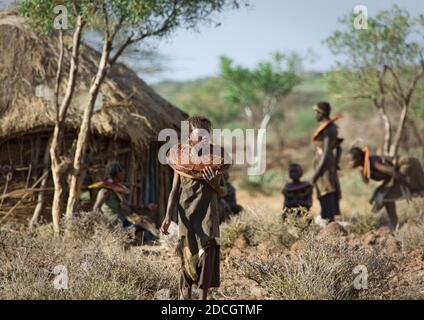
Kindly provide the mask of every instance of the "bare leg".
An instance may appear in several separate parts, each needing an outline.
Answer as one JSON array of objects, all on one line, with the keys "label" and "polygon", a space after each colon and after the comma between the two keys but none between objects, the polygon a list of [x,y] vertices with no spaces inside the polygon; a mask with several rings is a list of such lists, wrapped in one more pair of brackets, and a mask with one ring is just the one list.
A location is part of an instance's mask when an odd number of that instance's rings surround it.
[{"label": "bare leg", "polygon": [[180,291],[181,296],[182,300],[191,300],[192,294],[192,289],[191,287],[187,287],[185,288],[181,288]]},{"label": "bare leg", "polygon": [[181,274],[180,281],[180,299],[185,300],[191,300],[192,296],[192,286],[190,286],[184,285],[184,280],[182,275]]},{"label": "bare leg", "polygon": [[398,219],[396,211],[396,206],[395,202],[387,202],[389,203],[385,203],[386,212],[387,212],[389,220],[389,228],[393,231],[395,231],[398,223]]},{"label": "bare leg", "polygon": [[208,289],[199,289],[200,294],[199,298],[201,299],[199,300],[207,300]]}]

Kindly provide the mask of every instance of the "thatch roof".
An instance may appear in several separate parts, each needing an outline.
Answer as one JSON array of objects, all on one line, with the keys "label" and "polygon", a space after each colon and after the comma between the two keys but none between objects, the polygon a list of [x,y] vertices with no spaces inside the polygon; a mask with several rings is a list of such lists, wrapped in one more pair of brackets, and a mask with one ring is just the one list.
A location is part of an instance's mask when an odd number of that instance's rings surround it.
[{"label": "thatch roof", "polygon": [[[21,17],[12,12],[0,12],[0,139],[18,134],[52,129],[55,112],[51,97],[53,92],[58,54],[58,43],[54,37],[41,36],[33,32]],[[92,119],[92,131],[96,134],[125,139],[130,139],[136,147],[141,147],[156,139],[160,130],[166,128],[178,128],[182,119],[186,118],[186,114],[174,107],[161,97],[131,70],[121,63],[117,63],[110,71],[109,75],[101,87],[101,96],[98,100],[98,105]],[[66,124],[68,129],[77,129],[81,123],[82,105],[87,98],[90,82],[96,71],[96,66],[100,56],[98,52],[87,46],[83,46],[76,92]],[[69,54],[65,58],[65,65],[69,67]]]}]

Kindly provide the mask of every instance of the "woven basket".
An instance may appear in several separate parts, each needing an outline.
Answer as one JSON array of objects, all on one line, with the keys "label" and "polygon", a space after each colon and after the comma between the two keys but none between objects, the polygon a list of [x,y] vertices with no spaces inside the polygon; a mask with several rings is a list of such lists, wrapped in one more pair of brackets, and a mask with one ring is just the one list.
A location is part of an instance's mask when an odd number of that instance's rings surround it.
[{"label": "woven basket", "polygon": [[[201,171],[207,167],[211,167],[213,171],[218,171],[218,174],[223,174],[231,165],[230,161],[231,161],[230,157],[223,148],[217,145],[210,145],[210,152],[205,155],[199,155],[199,148],[193,147],[187,144],[177,144],[170,149],[167,155],[168,164],[181,175],[187,177],[195,179],[203,179]],[[183,160],[188,160],[187,163],[183,163]]]}]

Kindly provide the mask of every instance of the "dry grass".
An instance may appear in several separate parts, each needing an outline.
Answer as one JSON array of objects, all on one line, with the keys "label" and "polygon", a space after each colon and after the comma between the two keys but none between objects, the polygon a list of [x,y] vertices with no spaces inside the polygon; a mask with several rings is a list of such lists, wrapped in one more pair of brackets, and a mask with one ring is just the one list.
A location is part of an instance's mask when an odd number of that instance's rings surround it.
[{"label": "dry grass", "polygon": [[424,199],[416,199],[409,203],[406,209],[401,212],[400,219],[401,225],[397,234],[397,238],[401,241],[403,250],[409,252],[416,250],[420,250],[424,261]]},{"label": "dry grass", "polygon": [[[348,236],[337,235],[322,237],[316,225],[304,223],[307,219],[286,219],[282,225],[280,212],[249,207],[243,215],[233,218],[222,229],[222,241],[225,247],[238,246],[237,239],[242,235],[247,241],[248,247],[244,248],[238,253],[230,251],[228,270],[245,280],[254,281],[267,293],[263,297],[274,299],[391,299],[418,298],[422,297],[422,291],[416,289],[421,283],[424,270],[424,222],[423,199],[400,203],[398,207],[401,226],[394,236],[388,235],[388,240],[396,241],[402,245],[395,251],[391,251],[384,245],[371,245],[364,242],[368,231],[375,230],[384,224],[385,213],[375,214],[361,208],[354,209],[344,218],[349,221]],[[368,274],[368,290],[356,290],[353,286],[354,278],[353,269],[360,264],[366,266]],[[289,247],[296,241],[295,247]],[[415,254],[420,251],[420,257]]]},{"label": "dry grass", "polygon": [[[87,214],[75,220],[62,238],[54,238],[48,228],[39,229],[31,234],[25,230],[13,231],[4,227],[0,232],[0,244],[2,248],[0,252],[0,299],[151,299],[162,293],[171,298],[176,298],[178,285],[176,265],[166,261],[157,253],[153,255],[139,247],[128,248],[125,244],[125,235],[115,230],[109,230],[101,217],[93,214]],[[62,265],[67,268],[69,281],[67,290],[56,290],[53,285],[56,276],[53,272],[57,265]]]},{"label": "dry grass", "polygon": [[276,244],[280,243],[281,235],[281,216],[278,212],[274,212],[258,208],[246,207],[242,214],[234,216],[227,222],[221,225],[221,246],[225,248],[232,247],[237,239],[241,236],[245,238],[248,244],[253,246],[265,241],[270,241]]},{"label": "dry grass", "polygon": [[[299,220],[289,216],[282,224],[280,211],[246,206],[246,211],[222,226],[221,242],[224,256],[222,290],[226,294],[216,298],[246,299],[255,298],[288,299],[377,299],[420,298],[424,268],[424,244],[422,235],[424,231],[422,201],[402,204],[399,208],[402,225],[394,237],[402,246],[397,252],[390,253],[377,244],[364,247],[351,242],[351,236],[331,235],[324,238],[316,225],[308,223],[308,217]],[[61,238],[54,239],[49,225],[32,232],[5,227],[0,230],[0,299],[151,299],[159,296],[177,298],[178,259],[174,256],[175,236],[161,240],[161,246],[151,247],[129,247],[126,243],[125,235],[117,230],[109,230],[99,215],[83,214],[69,225]],[[361,240],[363,232],[376,226],[373,213],[363,212],[361,217],[350,216],[350,230],[358,233],[353,240]],[[69,278],[69,290],[54,290],[53,283],[56,276],[53,272],[56,265],[63,265],[67,267]],[[368,290],[357,290],[353,288],[354,275],[352,270],[359,265],[366,266],[368,273]],[[246,240],[242,247],[238,240],[241,236]]]},{"label": "dry grass", "polygon": [[[244,276],[258,283],[273,299],[305,299],[309,300],[336,299],[379,298],[385,288],[381,286],[382,281],[389,273],[393,266],[388,258],[351,247],[338,239],[324,240],[310,237],[305,238],[305,247],[298,251],[287,254],[282,254],[254,257],[247,259],[237,259],[233,262]],[[366,266],[368,273],[368,290],[356,290],[353,285],[354,278],[353,269],[359,265]]]}]

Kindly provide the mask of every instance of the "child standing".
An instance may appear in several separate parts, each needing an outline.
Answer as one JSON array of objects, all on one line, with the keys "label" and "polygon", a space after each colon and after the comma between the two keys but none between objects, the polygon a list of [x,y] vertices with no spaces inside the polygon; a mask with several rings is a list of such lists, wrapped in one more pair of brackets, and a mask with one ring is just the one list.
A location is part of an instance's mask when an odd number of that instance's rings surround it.
[{"label": "child standing", "polygon": [[[162,234],[168,234],[168,229],[171,223],[171,216],[175,209],[178,214],[178,225],[179,243],[177,252],[181,259],[182,264],[180,280],[180,293],[183,299],[191,299],[191,289],[194,284],[200,291],[200,298],[206,301],[209,288],[220,286],[220,257],[219,234],[219,212],[218,197],[221,192],[221,175],[209,167],[202,169],[203,179],[191,178],[174,170],[174,176],[172,189],[169,198],[166,216],[161,227]],[[189,145],[210,144],[209,139],[200,132],[211,132],[211,123],[208,119],[201,117],[193,117],[189,119],[190,137]]]}]

